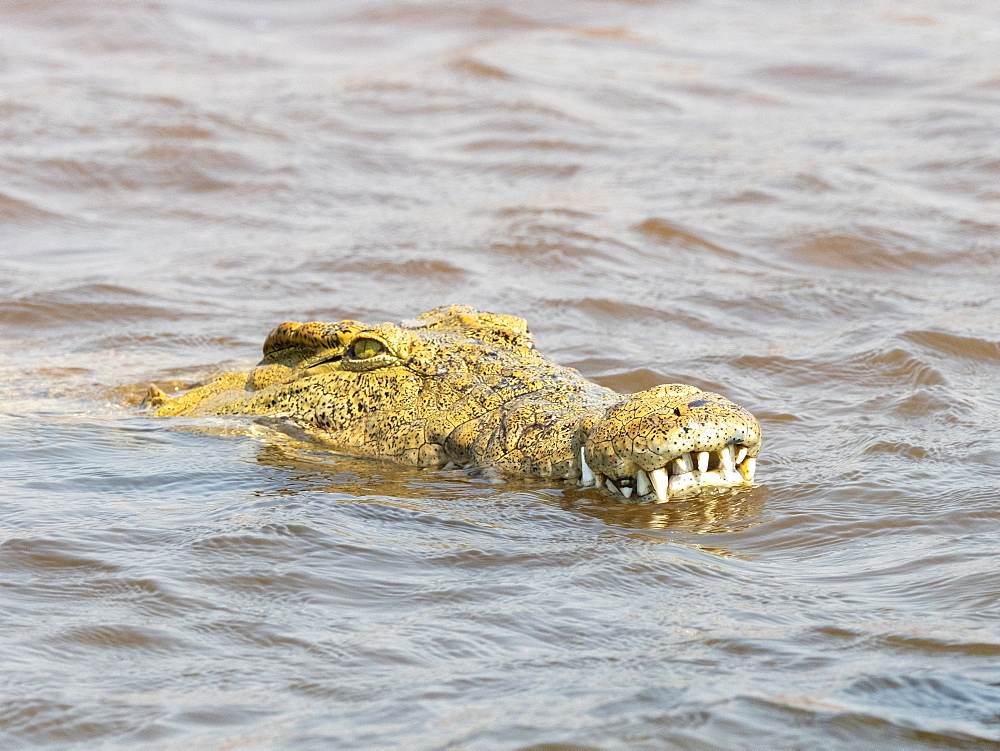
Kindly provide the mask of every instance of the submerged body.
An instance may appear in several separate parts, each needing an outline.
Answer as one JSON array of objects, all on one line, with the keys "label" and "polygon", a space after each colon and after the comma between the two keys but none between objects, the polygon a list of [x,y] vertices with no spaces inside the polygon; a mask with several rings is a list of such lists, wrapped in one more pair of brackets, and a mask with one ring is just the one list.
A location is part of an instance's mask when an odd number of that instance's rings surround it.
[{"label": "submerged body", "polygon": [[576,371],[551,362],[536,351],[523,318],[478,312],[464,305],[437,308],[402,324],[368,325],[349,320],[336,323],[283,323],[266,338],[263,360],[249,373],[230,373],[172,400],[154,388],[152,396],[158,415],[265,415],[289,418],[321,442],[352,456],[386,459],[420,467],[489,466],[504,475],[557,479],[604,488],[627,499],[665,501],[710,489],[751,485],[761,441],[760,426],[750,413],[721,396],[680,384],[664,385],[626,396],[588,381]]}]

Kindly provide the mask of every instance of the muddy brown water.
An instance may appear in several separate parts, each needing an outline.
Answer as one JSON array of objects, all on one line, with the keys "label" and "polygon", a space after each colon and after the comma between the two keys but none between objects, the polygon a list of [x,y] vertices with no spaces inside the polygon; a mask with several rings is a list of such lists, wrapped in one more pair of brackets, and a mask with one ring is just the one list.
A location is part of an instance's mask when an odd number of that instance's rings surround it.
[{"label": "muddy brown water", "polygon": [[[178,0],[5,0],[0,14],[0,748],[441,749],[989,748],[1000,744],[1000,8],[986,0],[569,2]],[[756,489],[710,500],[637,507],[569,487],[489,482],[457,472],[412,470],[339,457],[248,420],[152,420],[130,403],[130,383],[190,382],[255,361],[265,334],[281,320],[398,320],[451,301],[527,317],[543,352],[622,392],[677,380],[722,393],[758,414],[766,433]]]}]

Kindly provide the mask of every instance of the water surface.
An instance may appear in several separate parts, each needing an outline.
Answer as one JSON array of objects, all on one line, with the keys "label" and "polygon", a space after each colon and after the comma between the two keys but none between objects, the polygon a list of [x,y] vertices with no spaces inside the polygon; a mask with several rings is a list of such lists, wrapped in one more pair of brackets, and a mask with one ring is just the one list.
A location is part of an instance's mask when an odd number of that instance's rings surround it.
[{"label": "water surface", "polygon": [[[685,0],[658,2],[288,2],[10,0],[0,6],[0,743],[2,748],[339,749],[987,748],[1000,744],[1000,438],[1000,156],[1000,6],[980,0],[816,3]],[[766,434],[755,489],[705,501],[631,507],[572,487],[490,482],[458,472],[413,470],[340,457],[247,420],[151,420],[134,403],[145,382],[188,384],[255,362],[266,333],[283,320],[399,320],[451,301],[528,318],[542,352],[621,392],[681,381],[724,394],[757,414]]]}]

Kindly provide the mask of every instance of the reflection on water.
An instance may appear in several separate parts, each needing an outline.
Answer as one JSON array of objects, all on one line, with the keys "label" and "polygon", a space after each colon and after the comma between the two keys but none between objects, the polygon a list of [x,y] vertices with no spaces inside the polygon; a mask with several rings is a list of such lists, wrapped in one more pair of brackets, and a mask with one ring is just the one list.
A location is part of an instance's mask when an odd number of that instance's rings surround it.
[{"label": "reflection on water", "polygon": [[[20,0],[0,4],[0,654],[0,747],[203,748],[740,748],[969,748],[998,745],[1000,594],[996,540],[1000,355],[996,130],[1000,5],[981,2],[675,3],[377,2],[117,3]],[[760,417],[766,438],[755,489],[678,503],[631,506],[574,487],[495,481],[463,472],[421,471],[332,455],[275,425],[238,420],[152,420],[138,406],[150,381],[181,388],[257,361],[264,335],[282,320],[397,320],[452,302],[527,317],[542,352],[621,392],[681,381],[728,396]]]},{"label": "reflection on water", "polygon": [[735,492],[708,494],[696,499],[660,504],[622,504],[604,496],[593,489],[581,489],[567,484],[553,488],[541,481],[528,480],[521,482],[484,479],[467,470],[424,470],[395,466],[385,463],[326,454],[319,447],[287,441],[269,442],[258,448],[255,459],[263,465],[282,469],[293,493],[309,490],[345,494],[352,499],[376,491],[380,498],[391,497],[393,503],[410,502],[409,509],[418,510],[434,504],[427,496],[461,498],[477,491],[509,493],[526,491],[541,503],[553,503],[567,511],[585,514],[612,526],[628,529],[662,530],[704,534],[742,531],[765,520],[763,516],[767,491],[762,487]]},{"label": "reflection on water", "polygon": [[578,498],[582,491],[571,491],[567,493],[568,500],[563,507],[594,516],[608,524],[628,528],[687,532],[705,534],[743,531],[765,520],[763,516],[767,492],[762,488],[758,487],[744,491],[706,495],[695,500],[673,502],[664,504],[628,505],[610,502],[605,503],[595,502],[589,498]]}]

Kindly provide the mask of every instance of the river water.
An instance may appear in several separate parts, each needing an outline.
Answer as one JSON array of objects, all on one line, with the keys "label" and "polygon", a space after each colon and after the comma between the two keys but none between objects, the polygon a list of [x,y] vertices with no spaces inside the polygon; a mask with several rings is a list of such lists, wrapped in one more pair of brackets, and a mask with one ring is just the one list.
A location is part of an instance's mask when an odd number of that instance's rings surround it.
[{"label": "river water", "polygon": [[[986,0],[718,0],[537,2],[453,0],[4,0],[0,19],[0,747],[144,749],[461,749],[998,748],[1000,736],[1000,5]],[[398,320],[453,301],[528,318],[542,352],[621,392],[681,381],[724,394],[757,414],[766,434],[755,489],[706,501],[633,506],[569,487],[487,481],[455,471],[423,471],[343,458],[247,420],[150,419],[136,404],[147,382],[182,386],[255,361],[266,333],[283,320]]]}]

